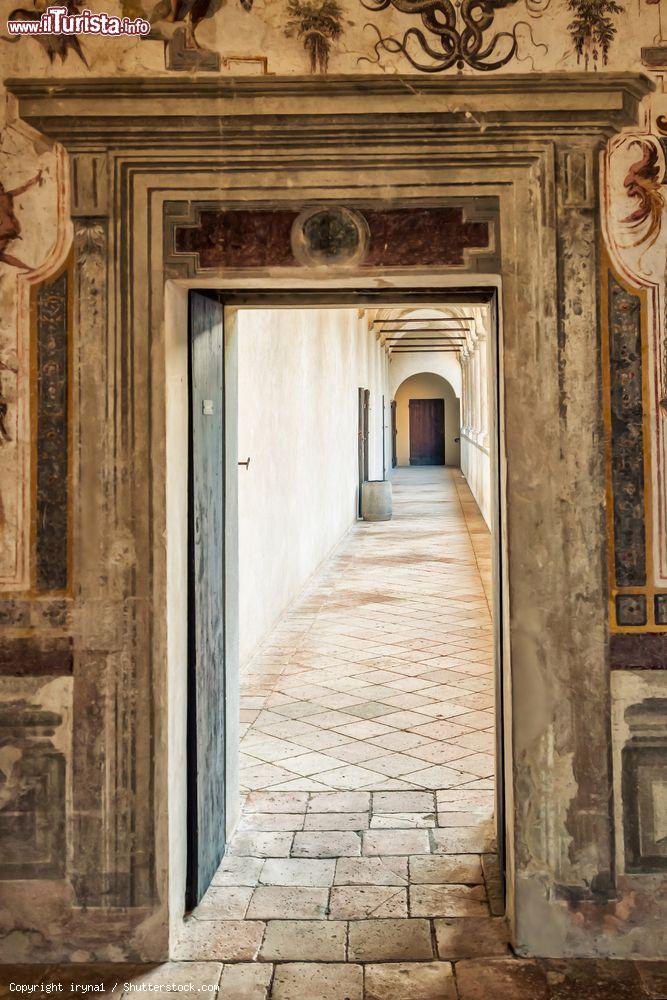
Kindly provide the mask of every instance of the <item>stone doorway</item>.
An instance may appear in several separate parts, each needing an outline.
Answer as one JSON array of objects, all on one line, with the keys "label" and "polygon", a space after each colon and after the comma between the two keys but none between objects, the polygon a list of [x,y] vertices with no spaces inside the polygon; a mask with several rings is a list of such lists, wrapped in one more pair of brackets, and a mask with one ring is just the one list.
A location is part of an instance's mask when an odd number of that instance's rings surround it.
[{"label": "stone doorway", "polygon": [[[72,678],[66,873],[51,886],[61,919],[33,917],[23,933],[28,956],[36,939],[49,941],[48,959],[106,955],[110,939],[126,957],[165,958],[180,933],[185,881],[184,678],[187,649],[183,596],[186,541],[182,528],[187,492],[181,426],[186,288],[256,290],[298,280],[321,296],[333,287],[473,287],[502,281],[501,419],[507,444],[500,476],[507,499],[506,538],[509,579],[502,640],[509,669],[505,703],[509,912],[512,942],[521,954],[622,954],[635,947],[636,935],[607,936],[604,923],[586,916],[631,892],[616,880],[609,723],[609,605],[600,582],[606,578],[607,540],[602,529],[605,482],[599,346],[598,274],[601,203],[597,169],[601,149],[621,127],[636,124],[649,83],[638,76],[601,74],[476,78],[214,79],[96,80],[10,81],[21,121],[63,144],[69,156],[74,247],[35,281],[37,294],[59,299],[76,354],[70,477],[63,480],[72,512],[63,614],[40,618],[39,650],[67,650],[59,669]],[[273,239],[257,238],[244,261],[225,256],[213,234],[222,212],[254,211],[274,234],[300,218],[301,231],[322,232],[309,213],[330,204],[354,209],[351,236],[348,216],[341,217],[343,278],[327,279],[316,243],[294,242],[283,259],[272,264],[261,254]],[[377,207],[444,212],[431,257],[382,260]],[[107,574],[99,575],[101,553],[114,553]],[[382,283],[372,274],[373,267],[386,268]]]},{"label": "stone doorway", "polygon": [[[459,470],[396,469],[393,477],[396,493],[395,517],[387,524],[356,524],[267,635],[265,625],[292,591],[285,586],[306,538],[328,529],[327,549],[337,529],[326,526],[339,500],[325,489],[347,484],[347,522],[355,507],[355,383],[338,374],[337,337],[349,367],[355,365],[355,330],[362,356],[375,344],[378,358],[369,362],[365,425],[369,466],[376,475],[386,466],[384,391],[412,359],[411,319],[376,319],[404,314],[399,302],[364,311],[362,294],[355,293],[355,309],[299,309],[296,291],[291,310],[235,308],[227,314],[226,357],[236,357],[225,385],[228,424],[236,428],[237,448],[227,435],[230,480],[239,455],[238,493],[226,518],[227,553],[238,552],[238,594],[227,593],[228,630],[241,635],[241,753],[228,745],[229,801],[239,783],[242,813],[220,868],[176,946],[177,955],[193,960],[213,934],[228,960],[313,960],[319,936],[359,934],[393,935],[393,952],[369,949],[366,960],[438,958],[424,943],[436,938],[434,920],[455,918],[448,935],[480,934],[480,946],[502,954],[506,933],[494,824],[496,730],[502,746],[502,714],[496,727],[494,666],[499,666],[490,611],[503,605],[491,579],[500,580],[499,553]],[[498,332],[490,327],[494,294],[491,288],[469,303],[466,343],[498,344]],[[283,955],[258,948],[266,934],[286,937]],[[459,361],[432,346],[431,360],[458,368],[459,394],[463,378]],[[236,704],[234,665],[227,669],[227,702]],[[474,403],[481,410],[496,393],[485,387]],[[335,947],[321,959],[344,961],[348,950]],[[323,478],[323,506],[309,495]],[[497,502],[490,501],[499,538]],[[497,435],[497,419],[486,419]],[[313,379],[313,404],[306,385]],[[335,403],[336,419],[326,427]],[[386,374],[375,371],[383,358]]]},{"label": "stone doorway", "polygon": [[452,469],[400,469],[395,474],[395,519],[380,525],[357,524],[262,645],[242,675],[241,819],[212,885],[187,923],[175,957],[192,961],[213,952],[226,962],[260,962],[258,969],[239,968],[238,977],[298,975],[298,962],[321,963],[302,973],[305,982],[324,973],[343,980],[368,963],[405,962],[413,985],[424,976],[447,976],[450,960],[507,955],[507,930],[494,835],[493,631],[491,621],[491,535],[460,472]]}]

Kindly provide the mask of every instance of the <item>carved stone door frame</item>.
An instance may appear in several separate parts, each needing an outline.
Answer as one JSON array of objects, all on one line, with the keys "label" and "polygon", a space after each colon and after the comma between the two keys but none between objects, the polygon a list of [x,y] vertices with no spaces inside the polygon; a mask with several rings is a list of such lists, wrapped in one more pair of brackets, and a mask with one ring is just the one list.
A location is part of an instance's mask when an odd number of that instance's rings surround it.
[{"label": "carved stone door frame", "polygon": [[347,203],[351,196],[375,203],[439,205],[484,198],[498,206],[498,263],[488,272],[471,257],[462,267],[390,269],[381,275],[386,286],[502,284],[501,398],[503,522],[508,574],[503,586],[508,875],[508,907],[514,945],[520,953],[583,954],[607,947],[570,909],[613,892],[607,600],[601,591],[606,555],[602,516],[605,491],[597,299],[599,229],[598,156],[610,135],[635,121],[649,82],[633,75],[563,74],[554,76],[187,79],[10,81],[20,119],[64,144],[70,155],[75,357],[72,564],[68,633],[74,649],[74,751],[69,884],[74,886],[73,910],[85,903],[96,908],[87,931],[96,955],[113,935],[126,957],[165,958],[182,916],[185,861],[184,785],[178,777],[185,731],[179,707],[184,670],[179,588],[183,547],[179,425],[183,404],[184,304],[188,287],[262,288],[294,282],[317,290],[380,280],[359,266],[330,278],[303,263],[285,268],[207,270],[171,243],[174,204],[289,205]]}]

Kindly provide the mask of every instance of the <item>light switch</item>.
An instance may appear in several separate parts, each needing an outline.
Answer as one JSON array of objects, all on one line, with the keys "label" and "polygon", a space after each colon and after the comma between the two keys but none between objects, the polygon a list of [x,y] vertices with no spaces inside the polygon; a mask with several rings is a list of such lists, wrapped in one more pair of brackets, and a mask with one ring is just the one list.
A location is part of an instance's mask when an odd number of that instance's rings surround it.
[{"label": "light switch", "polygon": [[214,405],[213,400],[206,399],[202,401],[202,411],[203,415],[213,415],[214,411]]}]

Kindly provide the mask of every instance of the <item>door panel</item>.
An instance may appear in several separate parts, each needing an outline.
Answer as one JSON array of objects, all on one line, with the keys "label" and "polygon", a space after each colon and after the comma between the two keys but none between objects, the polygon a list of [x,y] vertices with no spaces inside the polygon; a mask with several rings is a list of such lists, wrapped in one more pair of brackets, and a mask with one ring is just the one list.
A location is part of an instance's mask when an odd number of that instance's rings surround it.
[{"label": "door panel", "polygon": [[381,412],[382,416],[382,476],[383,480],[386,479],[386,474],[387,470],[386,465],[386,411],[385,396],[382,394],[382,408]]},{"label": "door panel", "polygon": [[391,433],[392,455],[392,468],[397,467],[397,426],[396,407],[397,405],[395,399],[391,403]]},{"label": "door panel", "polygon": [[444,417],[444,399],[418,399],[409,401],[410,457],[410,465],[445,465]]},{"label": "door panel", "polygon": [[214,295],[190,292],[190,460],[188,739],[188,825],[189,829],[187,905],[191,908],[198,903],[208,886],[225,850],[225,736],[224,585],[224,469],[223,306]]},{"label": "door panel", "polygon": [[358,472],[359,478],[358,501],[358,513],[361,517],[361,505],[362,483],[368,480],[369,468],[369,408],[370,390],[359,387],[358,392]]},{"label": "door panel", "polygon": [[369,477],[369,424],[370,402],[370,389],[364,389],[363,412],[363,471],[364,481],[368,481]]},{"label": "door panel", "polygon": [[495,711],[495,730],[496,752],[495,758],[496,818],[497,848],[502,896],[506,901],[507,857],[505,787],[505,701],[504,664],[505,631],[504,605],[505,569],[502,525],[505,520],[504,497],[501,472],[502,441],[501,436],[500,329],[495,299],[492,308],[494,336],[489,347],[489,363],[491,368],[489,410],[492,446],[491,451],[491,480],[495,493],[492,515],[493,609],[494,635]]}]

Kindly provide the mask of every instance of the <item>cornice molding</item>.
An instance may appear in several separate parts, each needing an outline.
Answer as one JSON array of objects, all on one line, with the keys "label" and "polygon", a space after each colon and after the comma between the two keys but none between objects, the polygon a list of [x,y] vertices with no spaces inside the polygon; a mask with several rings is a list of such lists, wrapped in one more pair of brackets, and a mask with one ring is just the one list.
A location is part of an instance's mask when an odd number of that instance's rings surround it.
[{"label": "cornice molding", "polygon": [[328,130],[342,138],[373,122],[375,134],[392,117],[393,133],[436,128],[448,134],[476,135],[490,130],[511,136],[527,130],[543,137],[548,134],[608,134],[637,121],[639,101],[656,88],[650,79],[640,74],[561,73],[481,76],[319,76],[99,78],[53,79],[9,79],[5,85],[15,101],[15,116],[72,149],[144,146],[183,148],[189,141],[219,142],[222,137],[239,140],[245,131],[248,146],[259,138],[248,133],[250,119],[253,129],[277,131]]},{"label": "cornice molding", "polygon": [[287,96],[332,98],[363,95],[384,95],[417,97],[430,95],[483,96],[507,94],[532,96],[548,94],[558,94],[581,97],[590,94],[625,92],[638,100],[655,89],[655,85],[646,75],[633,73],[563,73],[499,74],[491,76],[451,76],[429,77],[422,74],[406,75],[255,76],[233,77],[210,76],[188,77],[82,77],[45,80],[41,78],[13,78],[6,81],[7,89],[17,95],[55,98],[62,95],[87,98],[175,98],[181,101],[216,98]]}]

